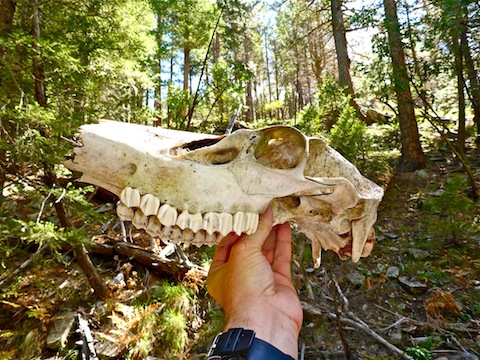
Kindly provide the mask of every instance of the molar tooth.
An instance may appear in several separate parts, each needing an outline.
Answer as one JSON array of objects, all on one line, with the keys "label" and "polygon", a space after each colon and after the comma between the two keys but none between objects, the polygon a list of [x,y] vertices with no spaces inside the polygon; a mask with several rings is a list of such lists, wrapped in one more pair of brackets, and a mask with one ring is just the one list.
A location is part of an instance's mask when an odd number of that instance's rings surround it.
[{"label": "molar tooth", "polygon": [[220,226],[220,218],[218,213],[209,212],[204,215],[203,225],[203,229],[206,230],[207,233],[211,235],[216,231],[218,231]]},{"label": "molar tooth", "polygon": [[197,213],[193,214],[190,214],[190,224],[189,226],[191,230],[195,233],[202,229],[203,223],[203,217],[201,213]]},{"label": "molar tooth", "polygon": [[158,237],[161,235],[162,231],[162,226],[157,217],[152,216],[150,217],[149,217],[147,226],[146,231],[148,234],[154,237]]},{"label": "molar tooth", "polygon": [[166,226],[162,228],[162,231],[160,236],[162,240],[162,241],[169,242],[170,240],[171,235],[173,231],[173,227],[170,226]]},{"label": "molar tooth", "polygon": [[161,223],[166,226],[170,227],[175,225],[177,220],[178,213],[175,207],[172,206],[168,204],[163,204],[159,209],[157,216]]},{"label": "molar tooth", "polygon": [[233,231],[239,236],[246,230],[248,226],[247,219],[244,212],[238,211],[240,212],[235,213],[233,217]]},{"label": "molar tooth", "polygon": [[186,244],[190,244],[193,240],[195,235],[193,231],[190,229],[188,228],[183,231],[183,237],[182,242]]},{"label": "molar tooth", "polygon": [[132,222],[134,226],[138,229],[146,229],[148,222],[148,218],[140,209],[136,209],[134,215]]},{"label": "molar tooth", "polygon": [[205,237],[205,243],[210,247],[214,245],[217,241],[218,233],[214,232],[216,233],[209,234],[208,231]]},{"label": "molar tooth", "polygon": [[130,187],[125,187],[122,191],[120,195],[120,199],[122,203],[123,203],[128,207],[139,207],[140,205],[140,192],[137,190]]},{"label": "molar tooth", "polygon": [[177,219],[176,224],[179,228],[183,230],[187,228],[190,228],[191,221],[191,217],[187,210],[183,210],[181,214],[179,215]]},{"label": "molar tooth", "polygon": [[221,235],[225,236],[231,232],[233,228],[233,215],[229,213],[223,213],[219,214],[220,225],[218,231]]},{"label": "molar tooth", "polygon": [[160,201],[158,198],[151,194],[146,194],[142,196],[140,204],[140,208],[146,216],[155,215],[156,215],[159,209],[160,205]]},{"label": "molar tooth", "polygon": [[119,218],[123,221],[132,221],[132,220],[134,216],[134,209],[127,207],[125,204],[121,203],[117,206],[116,211],[116,212]]},{"label": "molar tooth", "polygon": [[198,247],[202,246],[205,242],[205,238],[206,234],[205,230],[200,230],[195,233],[192,243]]},{"label": "molar tooth", "polygon": [[170,240],[175,243],[178,243],[182,241],[183,236],[182,231],[179,227],[175,226],[174,225],[172,232],[172,233],[170,236]]},{"label": "molar tooth", "polygon": [[255,233],[257,229],[259,220],[259,214],[253,213],[246,213],[246,217],[248,220],[248,226],[245,232],[248,235]]}]

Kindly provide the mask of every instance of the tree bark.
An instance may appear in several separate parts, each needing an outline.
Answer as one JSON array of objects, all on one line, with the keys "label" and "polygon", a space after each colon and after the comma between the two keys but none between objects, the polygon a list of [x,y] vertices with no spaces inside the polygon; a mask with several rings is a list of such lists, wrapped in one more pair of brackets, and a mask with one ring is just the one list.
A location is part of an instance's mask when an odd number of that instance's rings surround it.
[{"label": "tree bark", "polygon": [[452,31],[452,51],[454,58],[454,67],[457,79],[457,86],[458,108],[458,126],[457,145],[460,152],[463,153],[465,152],[466,129],[465,128],[466,124],[465,101],[465,80],[463,74],[463,68],[462,43],[457,33],[458,27]]},{"label": "tree bark", "polygon": [[[13,23],[13,19],[16,8],[16,1],[12,0],[0,0],[0,24],[0,38],[6,39],[11,32]],[[7,171],[7,150],[2,146],[0,149],[0,201],[3,201],[3,192]],[[6,64],[7,50],[6,46],[0,46],[0,88],[7,89],[4,79],[8,70]],[[0,129],[0,140],[3,144],[7,144],[9,136],[8,136],[11,120],[5,116],[1,116],[0,121],[2,126]],[[12,88],[7,90],[12,91]]]},{"label": "tree bark", "polygon": [[[157,68],[158,74],[158,78],[157,83],[155,89],[155,93],[154,98],[155,96],[154,105],[156,110],[160,111],[162,108],[162,81],[161,77],[162,73],[162,55],[161,48],[163,39],[162,24],[161,16],[158,14],[156,14],[157,20],[157,34],[156,39],[159,50],[157,56],[157,62],[158,66]],[[158,118],[162,115],[157,115]]]},{"label": "tree bark", "polygon": [[398,106],[398,115],[401,135],[402,149],[402,153],[400,167],[400,171],[413,171],[424,167],[426,160],[420,142],[418,128],[414,111],[414,106],[410,88],[409,79],[406,66],[405,57],[400,31],[400,27],[397,16],[397,10],[395,0],[384,0],[385,16],[385,23],[388,34],[388,41],[393,70],[393,77]]},{"label": "tree bark", "polygon": [[189,93],[189,88],[190,68],[190,49],[188,46],[184,46],[184,73],[183,86],[183,90]]},{"label": "tree bark", "polygon": [[341,86],[345,88],[345,92],[350,95],[353,95],[353,86],[350,74],[350,60],[348,54],[347,44],[344,23],[342,7],[342,0],[331,0],[331,6],[333,30],[339,75],[339,82]]},{"label": "tree bark", "polygon": [[[473,108],[474,114],[474,122],[477,126],[477,130],[476,143],[480,145],[480,85],[477,72],[472,58],[470,45],[469,45],[467,37],[467,27],[465,23],[464,23],[462,27],[461,39],[465,65],[469,82],[468,88]],[[464,20],[466,23],[467,20],[466,16],[464,16]]]},{"label": "tree bark", "polygon": [[340,85],[344,88],[345,93],[350,96],[350,105],[356,110],[359,117],[365,122],[370,123],[371,121],[361,113],[359,105],[355,102],[355,95],[352,81],[350,73],[350,66],[351,62],[348,55],[346,35],[342,7],[342,0],[331,0],[332,24],[336,51]]},{"label": "tree bark", "polygon": [[[253,90],[252,79],[248,79],[246,83],[246,108],[247,106],[245,122],[253,122],[254,118]],[[247,35],[245,35],[244,40],[244,53],[245,51],[244,60],[245,66],[249,67],[248,66],[250,59],[249,60],[250,41]]]},{"label": "tree bark", "polygon": [[[13,23],[13,19],[16,8],[16,0],[0,0],[0,8],[3,11],[0,11],[0,37],[4,39],[11,33]],[[1,45],[0,50],[0,67],[4,67],[3,66],[5,59],[6,51],[6,47]],[[0,77],[0,85],[2,82],[4,78]]]},{"label": "tree bark", "polygon": [[34,51],[32,62],[33,66],[33,74],[35,86],[35,97],[39,105],[43,107],[47,107],[47,100],[45,86],[45,80],[42,55],[39,44],[40,38],[40,28],[38,4],[38,0],[32,0],[32,30],[33,42],[32,46]]}]

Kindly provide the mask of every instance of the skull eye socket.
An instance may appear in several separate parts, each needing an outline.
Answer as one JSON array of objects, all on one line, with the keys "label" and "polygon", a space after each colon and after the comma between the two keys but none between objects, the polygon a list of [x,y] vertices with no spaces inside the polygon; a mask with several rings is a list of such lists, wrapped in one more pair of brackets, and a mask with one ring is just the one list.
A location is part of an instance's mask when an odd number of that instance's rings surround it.
[{"label": "skull eye socket", "polygon": [[257,144],[254,151],[254,155],[258,162],[267,167],[279,169],[292,169],[300,165],[305,155],[306,141],[305,137],[298,130],[288,127],[274,127],[265,129],[261,131],[261,138]]}]

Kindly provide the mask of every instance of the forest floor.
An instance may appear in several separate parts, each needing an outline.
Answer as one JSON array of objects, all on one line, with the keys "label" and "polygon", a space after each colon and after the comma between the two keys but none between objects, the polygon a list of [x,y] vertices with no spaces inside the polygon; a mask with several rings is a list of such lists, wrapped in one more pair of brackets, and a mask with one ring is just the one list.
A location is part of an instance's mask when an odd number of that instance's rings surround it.
[{"label": "forest floor", "polygon": [[[293,277],[305,309],[304,324],[300,335],[301,359],[344,359],[348,353],[351,359],[401,359],[410,356],[414,359],[478,359],[480,355],[480,233],[470,231],[473,226],[458,226],[464,219],[462,205],[453,203],[458,194],[447,197],[449,181],[462,172],[461,166],[444,151],[429,155],[430,160],[426,169],[414,173],[396,174],[389,182],[379,210],[376,226],[377,241],[372,254],[356,263],[340,260],[333,254],[324,252],[321,267],[313,270],[309,246],[297,233],[294,239]],[[108,343],[111,349],[103,349],[101,358],[144,358],[203,359],[213,337],[222,327],[222,313],[206,292],[202,277],[180,280],[157,273],[127,258],[92,254],[92,258],[103,279],[113,279],[123,271],[125,283],[110,282],[110,298],[104,302],[96,298],[70,251],[55,253],[48,248],[2,287],[0,301],[0,359],[68,359],[77,357],[76,335],[71,333],[72,327],[64,327],[66,348],[58,350],[58,345],[46,345],[53,327],[61,327],[60,319],[73,319],[79,314],[88,321],[94,341]],[[2,269],[16,269],[38,249],[2,233],[10,247],[2,246]],[[208,262],[214,250],[193,248],[188,250],[191,260],[200,265]],[[480,156],[473,149],[469,157],[479,182]],[[28,214],[37,212],[19,199],[15,205],[17,212]],[[424,211],[433,204],[441,208],[440,214]],[[140,233],[134,233],[133,239],[140,243],[146,238]],[[478,201],[472,210],[480,214]],[[110,237],[118,237],[119,233],[111,230]],[[175,284],[183,284],[187,290],[183,290]]]}]

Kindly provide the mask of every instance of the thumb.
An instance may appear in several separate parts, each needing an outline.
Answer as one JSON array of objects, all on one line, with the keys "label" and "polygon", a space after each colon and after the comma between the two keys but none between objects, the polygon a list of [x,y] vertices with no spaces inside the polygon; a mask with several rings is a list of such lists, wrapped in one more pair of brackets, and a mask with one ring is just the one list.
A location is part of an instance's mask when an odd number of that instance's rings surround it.
[{"label": "thumb", "polygon": [[269,205],[263,214],[260,215],[259,219],[259,223],[257,229],[255,233],[244,237],[249,242],[262,247],[265,241],[269,235],[272,229],[273,225],[273,212],[272,207],[273,206]]}]

